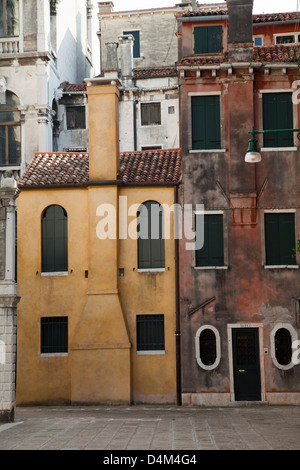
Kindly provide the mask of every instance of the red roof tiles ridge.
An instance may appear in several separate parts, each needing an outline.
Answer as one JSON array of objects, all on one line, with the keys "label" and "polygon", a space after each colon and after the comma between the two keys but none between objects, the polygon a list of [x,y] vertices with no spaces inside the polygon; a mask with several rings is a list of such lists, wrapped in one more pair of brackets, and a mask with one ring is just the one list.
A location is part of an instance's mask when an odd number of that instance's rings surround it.
[{"label": "red roof tiles ridge", "polygon": [[[49,152],[51,153],[36,153],[18,182],[18,186],[20,190],[24,189],[45,188],[53,186],[57,187],[62,186],[80,186],[89,184],[89,157],[88,153]],[[181,180],[181,149],[169,149],[165,150],[126,152],[120,153],[119,183],[158,184],[178,184]]]}]

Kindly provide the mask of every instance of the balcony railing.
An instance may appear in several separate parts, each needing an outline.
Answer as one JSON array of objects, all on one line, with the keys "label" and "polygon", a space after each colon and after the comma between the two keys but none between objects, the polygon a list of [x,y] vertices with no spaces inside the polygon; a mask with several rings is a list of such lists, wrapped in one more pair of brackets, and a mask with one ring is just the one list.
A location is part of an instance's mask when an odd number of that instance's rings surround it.
[{"label": "balcony railing", "polygon": [[20,49],[20,42],[19,37],[14,37],[12,38],[0,38],[0,55],[8,54],[12,54],[21,52]]}]

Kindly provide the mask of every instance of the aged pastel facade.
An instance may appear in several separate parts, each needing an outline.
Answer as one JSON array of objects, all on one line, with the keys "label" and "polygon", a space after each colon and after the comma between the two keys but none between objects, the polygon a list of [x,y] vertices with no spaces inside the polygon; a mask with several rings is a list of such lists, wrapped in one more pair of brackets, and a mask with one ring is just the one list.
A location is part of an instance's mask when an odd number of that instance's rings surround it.
[{"label": "aged pastel facade", "polygon": [[[161,220],[158,239],[137,241],[137,214],[143,203],[157,207],[161,204],[172,206],[180,178],[180,153],[178,149],[152,154],[146,151],[119,155],[118,123],[119,109],[119,82],[103,79],[93,79],[87,86],[89,110],[89,154],[37,154],[19,182],[18,220],[19,234],[18,256],[19,264],[18,280],[21,299],[18,311],[18,348],[23,352],[18,358],[17,404],[80,403],[110,403],[155,402],[175,403],[177,398],[176,377],[176,303],[174,294],[176,270],[174,237],[163,240]],[[165,227],[168,226],[167,212],[164,208]],[[173,217],[171,213],[171,232],[173,229]]]},{"label": "aged pastel facade", "polygon": [[257,134],[262,160],[258,163],[244,162],[252,127],[258,130],[299,129],[299,106],[294,94],[298,73],[298,27],[299,13],[260,15],[252,15],[252,1],[228,0],[228,11],[220,10],[210,15],[200,12],[191,12],[178,18],[180,47],[178,68],[180,77],[181,134],[183,187],[182,203],[194,205],[194,223],[199,232],[204,225],[204,247],[187,252],[184,239],[181,244],[180,259],[182,356],[182,380],[183,404],[226,405],[233,402],[256,401],[277,404],[300,402],[300,369],[297,354],[299,331],[299,254],[296,247],[299,236],[299,146],[295,131]]}]

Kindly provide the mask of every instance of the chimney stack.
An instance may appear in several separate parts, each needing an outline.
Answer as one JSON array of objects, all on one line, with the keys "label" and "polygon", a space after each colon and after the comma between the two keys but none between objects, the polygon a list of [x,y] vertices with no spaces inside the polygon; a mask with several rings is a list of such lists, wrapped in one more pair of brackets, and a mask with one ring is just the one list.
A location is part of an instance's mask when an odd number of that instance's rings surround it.
[{"label": "chimney stack", "polygon": [[133,73],[133,51],[134,37],[131,35],[119,36],[120,58],[120,64],[122,79],[122,81],[125,87],[132,87]]},{"label": "chimney stack", "polygon": [[229,59],[231,61],[253,61],[253,55],[253,0],[227,0],[229,20],[228,21],[228,37]]},{"label": "chimney stack", "polygon": [[99,15],[103,14],[104,13],[109,13],[113,11],[114,7],[114,5],[112,1],[107,1],[109,2],[99,2],[98,5],[98,11]]}]

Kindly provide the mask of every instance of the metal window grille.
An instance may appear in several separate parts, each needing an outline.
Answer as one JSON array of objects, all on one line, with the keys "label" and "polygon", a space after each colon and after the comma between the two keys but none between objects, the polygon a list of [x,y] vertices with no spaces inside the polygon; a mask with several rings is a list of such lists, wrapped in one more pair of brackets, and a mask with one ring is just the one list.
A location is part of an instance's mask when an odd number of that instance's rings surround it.
[{"label": "metal window grille", "polygon": [[41,353],[61,353],[68,352],[68,317],[41,317]]},{"label": "metal window grille", "polygon": [[163,314],[153,315],[137,315],[137,351],[144,351],[163,350],[165,349],[164,328],[164,315]]}]

